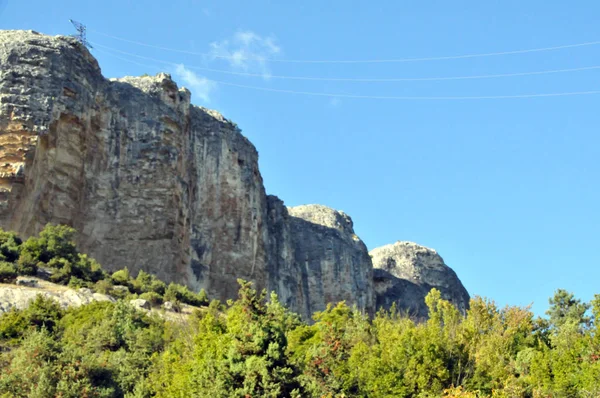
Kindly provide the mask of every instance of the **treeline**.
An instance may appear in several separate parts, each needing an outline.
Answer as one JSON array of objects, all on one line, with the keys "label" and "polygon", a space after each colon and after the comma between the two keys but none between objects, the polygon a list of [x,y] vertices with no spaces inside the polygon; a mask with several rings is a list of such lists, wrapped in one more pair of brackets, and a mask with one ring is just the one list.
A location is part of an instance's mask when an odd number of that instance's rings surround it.
[{"label": "treeline", "polygon": [[[430,320],[419,324],[397,311],[380,312],[372,319],[340,302],[315,315],[313,324],[305,323],[278,302],[276,295],[254,290],[249,282],[240,281],[239,298],[223,304],[213,300],[208,307],[199,308],[184,322],[169,322],[159,312],[147,313],[134,309],[125,301],[95,303],[78,308],[63,310],[50,300],[39,298],[25,310],[8,312],[0,317],[0,397],[322,397],[600,397],[600,295],[589,304],[560,289],[551,300],[546,318],[535,317],[528,308],[512,307],[499,308],[491,301],[477,297],[472,300],[467,314],[463,316],[434,289],[426,296]],[[18,266],[22,251],[7,257],[2,243],[0,250],[7,261]],[[140,291],[142,284],[129,276],[120,282]],[[95,289],[103,278],[96,281],[76,276]],[[89,272],[103,272],[95,264]],[[7,247],[26,245],[10,243]]]}]

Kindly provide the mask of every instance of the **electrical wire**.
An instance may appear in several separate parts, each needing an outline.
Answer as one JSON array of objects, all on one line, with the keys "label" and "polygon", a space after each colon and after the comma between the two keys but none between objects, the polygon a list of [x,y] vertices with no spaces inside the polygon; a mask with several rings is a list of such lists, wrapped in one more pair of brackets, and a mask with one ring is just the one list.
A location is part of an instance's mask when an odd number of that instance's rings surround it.
[{"label": "electrical wire", "polygon": [[[441,77],[403,78],[337,78],[306,76],[291,76],[253,73],[233,71],[196,66],[185,66],[190,69],[240,76],[288,80],[315,81],[348,82],[407,82],[430,81],[445,81],[460,80],[483,79],[527,76],[574,72],[600,69],[600,65],[582,67],[524,72],[498,74],[476,75]],[[94,46],[126,55],[138,58],[171,65],[178,65],[177,63],[140,55],[133,53],[120,50],[97,43],[91,42]]]},{"label": "electrical wire", "polygon": [[[290,94],[337,98],[367,99],[390,100],[475,100],[498,99],[508,99],[531,98],[551,97],[574,96],[579,95],[591,95],[600,94],[600,90],[579,91],[573,92],[545,93],[524,94],[516,95],[466,96],[376,96],[366,95],[344,94],[325,93],[305,91],[290,90],[246,85],[210,79],[212,82],[228,86],[270,92],[285,93]],[[121,57],[101,49],[99,50],[118,59],[145,67],[149,65],[144,64]]]},{"label": "electrical wire", "polygon": [[[579,43],[555,46],[527,49],[497,52],[480,53],[459,55],[412,58],[384,59],[356,60],[314,60],[286,59],[255,57],[244,58],[243,60],[257,60],[284,63],[327,63],[331,64],[340,63],[347,64],[356,63],[392,63],[415,62],[435,61],[474,58],[509,55],[530,53],[551,51],[588,46],[599,45],[600,41],[592,41]],[[87,30],[109,38],[141,46],[179,53],[225,59],[232,59],[232,56],[190,51],[155,45],[138,41],[127,39],[91,29]]]}]

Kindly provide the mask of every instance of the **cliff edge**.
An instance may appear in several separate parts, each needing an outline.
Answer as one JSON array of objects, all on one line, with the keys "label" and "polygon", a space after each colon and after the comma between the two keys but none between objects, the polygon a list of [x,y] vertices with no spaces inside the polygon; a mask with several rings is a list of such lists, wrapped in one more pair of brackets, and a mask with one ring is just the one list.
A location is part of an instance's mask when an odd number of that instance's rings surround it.
[{"label": "cliff edge", "polygon": [[105,79],[97,62],[86,48],[71,37],[43,35],[32,31],[0,31],[0,227],[18,232],[23,238],[35,234],[47,223],[67,224],[78,230],[78,246],[110,270],[128,267],[134,275],[141,269],[155,274],[161,279],[185,284],[196,290],[204,288],[209,296],[223,300],[237,296],[237,278],[254,281],[257,287],[276,291],[283,303],[306,318],[329,303],[343,300],[367,313],[374,313],[377,299],[385,306],[390,300],[375,292],[372,262],[366,247],[354,232],[352,221],[345,213],[317,205],[287,208],[279,198],[266,195],[259,169],[257,150],[234,124],[215,111],[192,105],[190,91],[177,85],[165,72],[152,76]]}]

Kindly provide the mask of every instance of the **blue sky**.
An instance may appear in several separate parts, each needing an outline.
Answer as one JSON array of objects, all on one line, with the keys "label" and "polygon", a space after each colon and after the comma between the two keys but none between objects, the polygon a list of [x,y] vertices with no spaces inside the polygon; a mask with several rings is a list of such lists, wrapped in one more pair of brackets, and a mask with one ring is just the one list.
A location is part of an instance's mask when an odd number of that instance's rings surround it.
[{"label": "blue sky", "polygon": [[[372,248],[399,240],[410,240],[436,249],[455,270],[471,294],[492,298],[499,304],[532,305],[536,313],[542,313],[555,289],[564,287],[586,301],[600,291],[599,229],[600,225],[599,95],[453,100],[422,100],[413,97],[489,97],[600,90],[600,69],[495,78],[382,82],[280,79],[268,76],[298,76],[331,79],[359,79],[430,78],[509,74],[600,66],[600,44],[506,55],[407,62],[347,63],[284,62],[288,60],[375,60],[442,57],[553,47],[600,41],[597,22],[600,5],[597,1],[453,1],[398,2],[320,1],[285,2],[281,1],[84,1],[0,0],[0,29],[31,29],[50,34],[72,34],[69,17],[84,22],[105,76],[110,77],[167,71],[182,85],[192,88],[194,103],[218,110],[237,123],[258,149],[267,192],[278,195],[289,205],[319,203],[343,210],[353,217],[357,234]],[[242,88],[238,85],[280,90],[338,94],[327,97]],[[348,98],[353,95],[369,97],[410,97],[414,99]],[[105,34],[154,46],[144,46],[109,37]],[[190,53],[168,51],[157,47],[183,50]]]}]

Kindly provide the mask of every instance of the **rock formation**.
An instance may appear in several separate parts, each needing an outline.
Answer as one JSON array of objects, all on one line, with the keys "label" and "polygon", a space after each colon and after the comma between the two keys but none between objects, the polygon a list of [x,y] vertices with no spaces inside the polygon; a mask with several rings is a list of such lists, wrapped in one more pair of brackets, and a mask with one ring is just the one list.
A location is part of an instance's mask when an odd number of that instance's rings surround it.
[{"label": "rock formation", "polygon": [[115,301],[115,299],[108,295],[93,292],[89,289],[82,289],[76,290],[63,286],[54,284],[41,279],[32,277],[24,278],[19,277],[16,281],[17,285],[7,284],[0,283],[0,315],[13,309],[23,309],[27,307],[31,301],[35,300],[38,295],[54,300],[63,308],[72,307],[76,307],[96,301]]},{"label": "rock formation", "polygon": [[451,302],[461,311],[465,312],[468,307],[470,298],[468,293],[453,270],[445,264],[441,256],[434,250],[411,242],[399,241],[395,243],[377,248],[370,252],[374,268],[374,276],[377,307],[390,308],[392,304],[396,303],[398,309],[416,318],[427,318],[427,308],[423,299],[431,289],[435,288],[441,292],[442,298]]},{"label": "rock formation", "polygon": [[[312,312],[324,309],[327,303],[343,300],[370,314],[375,310],[372,264],[365,245],[354,233],[351,219],[343,213],[318,205],[288,208],[276,197],[266,195],[259,170],[257,151],[234,124],[216,112],[190,104],[190,91],[178,87],[168,74],[105,80],[95,57],[73,38],[61,36],[51,37],[28,31],[0,31],[0,227],[16,231],[24,237],[37,233],[48,222],[69,224],[79,231],[79,246],[110,270],[128,267],[133,274],[142,269],[155,274],[163,280],[184,283],[194,289],[205,288],[210,297],[225,299],[237,296],[237,278],[255,281],[257,287],[276,291],[283,303],[308,318]],[[390,301],[379,294],[377,300]]]}]

